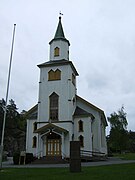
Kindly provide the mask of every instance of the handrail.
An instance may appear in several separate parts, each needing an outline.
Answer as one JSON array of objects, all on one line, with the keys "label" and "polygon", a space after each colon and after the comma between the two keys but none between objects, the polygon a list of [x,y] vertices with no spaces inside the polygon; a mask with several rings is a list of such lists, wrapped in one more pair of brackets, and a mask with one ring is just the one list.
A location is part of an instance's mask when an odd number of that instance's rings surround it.
[{"label": "handrail", "polygon": [[95,156],[98,155],[96,156],[100,155],[98,156],[105,155],[105,153],[95,151],[81,150],[80,151],[81,156]]},{"label": "handrail", "polygon": [[63,157],[66,158],[66,154],[65,153],[61,151]]},{"label": "handrail", "polygon": [[37,157],[39,154],[40,156],[43,151],[40,151],[36,153],[35,152],[34,157]]}]

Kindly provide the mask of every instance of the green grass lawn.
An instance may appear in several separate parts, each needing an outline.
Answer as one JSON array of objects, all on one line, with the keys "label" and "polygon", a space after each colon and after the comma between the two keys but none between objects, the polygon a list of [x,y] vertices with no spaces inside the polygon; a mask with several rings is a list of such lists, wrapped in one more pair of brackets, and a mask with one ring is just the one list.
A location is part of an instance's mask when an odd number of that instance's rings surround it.
[{"label": "green grass lawn", "polygon": [[124,160],[135,160],[135,153],[126,153],[124,154],[112,154],[116,157],[118,157]]},{"label": "green grass lawn", "polygon": [[20,168],[10,168],[4,169],[1,171],[0,172],[0,180],[135,180],[135,163],[130,163],[132,164],[113,165],[104,166],[92,167],[84,167],[82,168],[82,172],[78,173],[71,173],[69,172],[69,168],[22,168],[24,169]]}]

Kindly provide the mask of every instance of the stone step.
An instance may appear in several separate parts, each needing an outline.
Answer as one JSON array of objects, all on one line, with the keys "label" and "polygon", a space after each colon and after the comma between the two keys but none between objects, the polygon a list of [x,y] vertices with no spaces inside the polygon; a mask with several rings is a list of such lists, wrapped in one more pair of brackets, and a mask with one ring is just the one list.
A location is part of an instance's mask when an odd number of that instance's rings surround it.
[{"label": "stone step", "polygon": [[64,159],[61,158],[63,157],[57,156],[45,156],[47,157],[43,157],[39,159],[36,159],[36,160],[31,163],[33,164],[61,164],[68,163],[68,161]]}]

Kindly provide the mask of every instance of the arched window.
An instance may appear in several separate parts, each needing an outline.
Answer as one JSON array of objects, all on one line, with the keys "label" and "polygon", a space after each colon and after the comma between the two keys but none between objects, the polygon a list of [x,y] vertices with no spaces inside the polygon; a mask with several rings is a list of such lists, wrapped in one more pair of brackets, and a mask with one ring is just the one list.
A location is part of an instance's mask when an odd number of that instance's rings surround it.
[{"label": "arched window", "polygon": [[50,97],[50,120],[58,120],[58,103],[59,97],[56,93],[52,93]]},{"label": "arched window", "polygon": [[37,122],[34,122],[33,125],[33,131],[37,130]]},{"label": "arched window", "polygon": [[81,134],[79,137],[80,145],[82,147],[84,147],[84,138]]},{"label": "arched window", "polygon": [[79,128],[79,132],[82,132],[83,130],[83,121],[81,119],[78,123]]},{"label": "arched window", "polygon": [[57,46],[54,50],[54,56],[59,56],[60,50]]},{"label": "arched window", "polygon": [[56,71],[54,71],[51,69],[48,73],[48,80],[50,81],[57,80],[61,80],[61,72],[58,68]]},{"label": "arched window", "polygon": [[61,72],[58,68],[55,72],[55,80],[60,80],[61,78]]},{"label": "arched window", "polygon": [[51,69],[48,73],[48,80],[54,80],[55,78],[55,76],[53,75],[55,75],[53,70]]},{"label": "arched window", "polygon": [[33,138],[33,143],[32,147],[35,148],[36,148],[37,144],[37,137],[35,135]]}]

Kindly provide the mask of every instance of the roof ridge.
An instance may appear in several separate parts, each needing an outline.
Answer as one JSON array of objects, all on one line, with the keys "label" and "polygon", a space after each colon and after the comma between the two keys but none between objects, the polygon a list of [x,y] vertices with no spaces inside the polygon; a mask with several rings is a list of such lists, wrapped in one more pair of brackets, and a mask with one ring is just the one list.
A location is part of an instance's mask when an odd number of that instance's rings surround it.
[{"label": "roof ridge", "polygon": [[77,95],[76,96],[76,97],[85,102],[89,105],[96,109],[97,110],[98,110],[103,113],[104,113],[104,111],[98,107],[93,104],[89,102],[83,98]]}]

